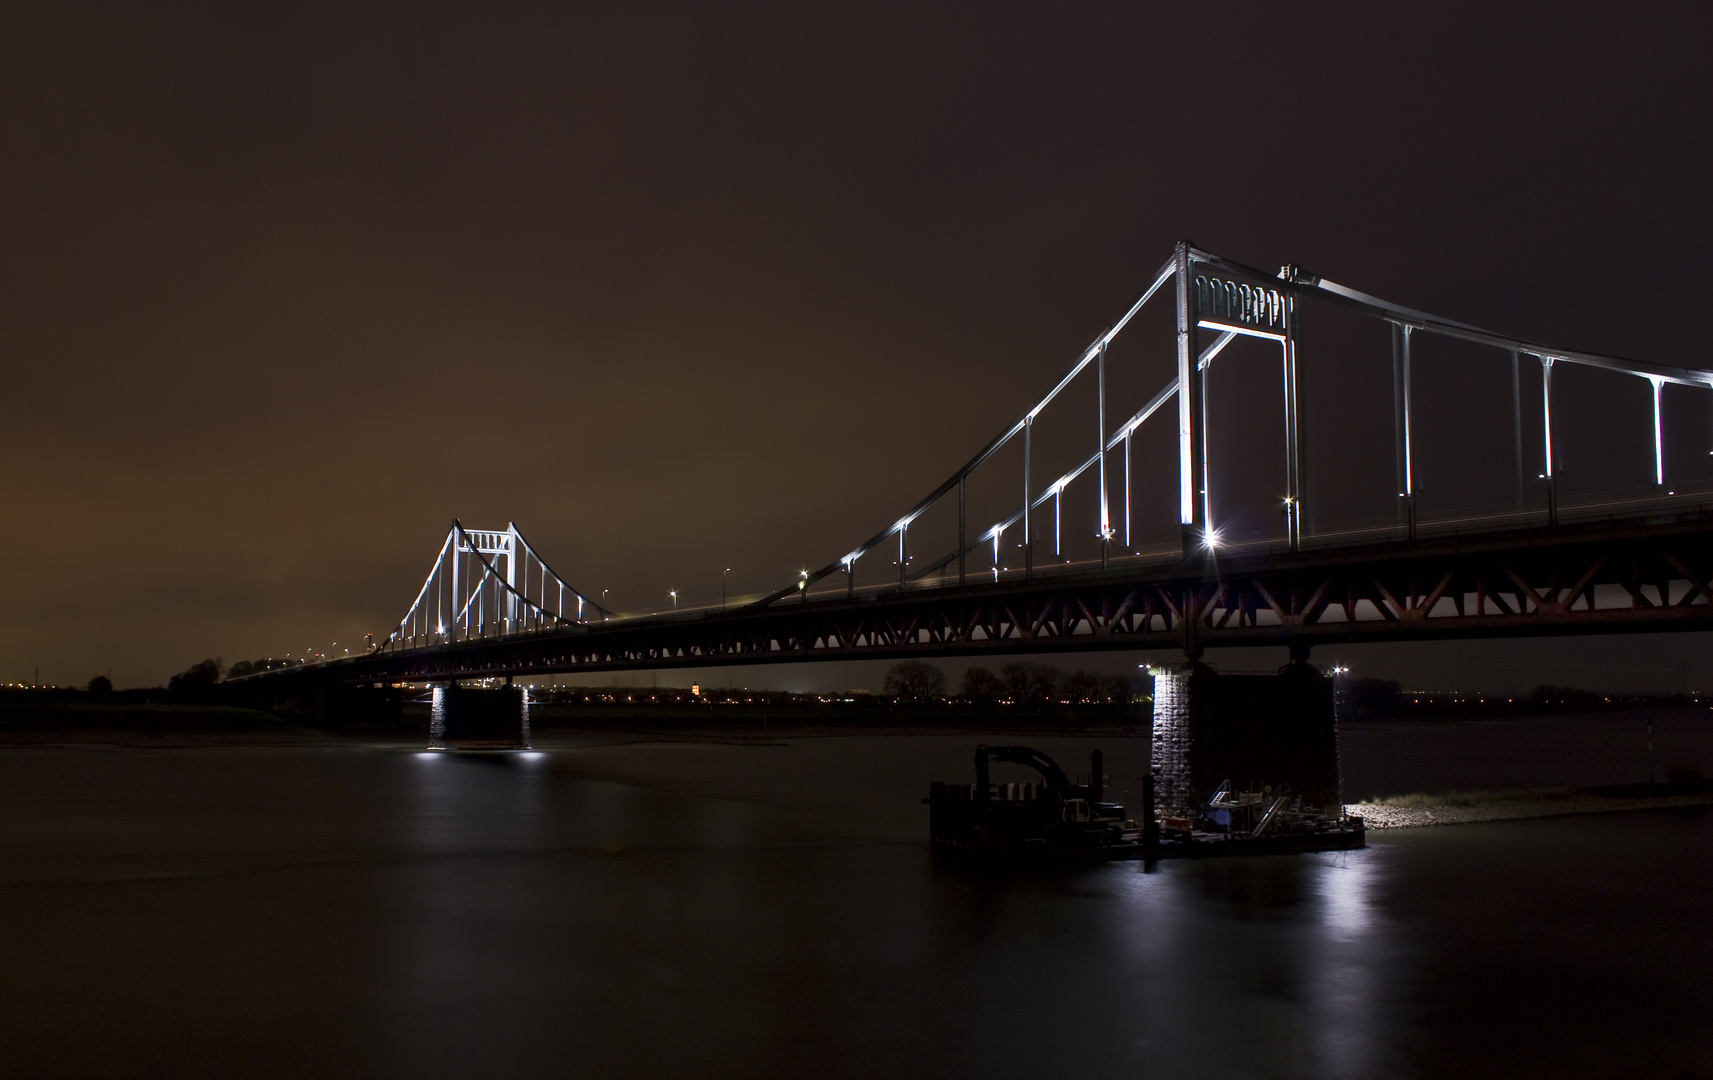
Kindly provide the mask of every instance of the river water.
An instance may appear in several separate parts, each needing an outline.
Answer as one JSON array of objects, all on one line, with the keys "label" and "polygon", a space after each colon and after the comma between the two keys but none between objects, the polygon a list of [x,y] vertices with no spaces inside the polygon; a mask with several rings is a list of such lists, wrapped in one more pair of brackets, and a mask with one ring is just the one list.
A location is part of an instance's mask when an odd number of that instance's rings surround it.
[{"label": "river water", "polygon": [[[967,780],[974,737],[928,735],[625,743],[563,739],[532,755],[432,755],[401,747],[343,744],[143,750],[93,747],[0,749],[0,1074],[8,1077],[597,1076],[728,1077],[1713,1077],[1713,813],[1697,809],[1376,834],[1363,852],[1208,861],[1085,866],[1027,873],[972,870],[929,857],[921,798],[930,779]],[[1099,745],[1119,793],[1140,785],[1146,739],[1029,738],[1077,772]],[[1415,758],[1406,735],[1350,733],[1346,768],[1379,776]]]}]

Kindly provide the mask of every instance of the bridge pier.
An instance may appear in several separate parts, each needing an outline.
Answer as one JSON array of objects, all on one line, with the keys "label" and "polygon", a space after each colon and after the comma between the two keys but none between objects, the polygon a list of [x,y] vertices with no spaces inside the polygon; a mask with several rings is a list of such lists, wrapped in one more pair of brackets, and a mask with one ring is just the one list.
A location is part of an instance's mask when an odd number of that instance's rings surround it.
[{"label": "bridge pier", "polygon": [[1293,662],[1274,675],[1222,674],[1201,662],[1155,668],[1152,731],[1152,770],[1156,778],[1157,805],[1162,814],[1194,816],[1222,782],[1229,781],[1235,791],[1287,787],[1307,805],[1328,806],[1340,802],[1340,783],[1333,678],[1303,662]]},{"label": "bridge pier", "polygon": [[488,750],[529,749],[531,745],[527,688],[510,685],[495,689],[462,688],[455,682],[433,685],[429,742],[429,749],[483,749]]}]

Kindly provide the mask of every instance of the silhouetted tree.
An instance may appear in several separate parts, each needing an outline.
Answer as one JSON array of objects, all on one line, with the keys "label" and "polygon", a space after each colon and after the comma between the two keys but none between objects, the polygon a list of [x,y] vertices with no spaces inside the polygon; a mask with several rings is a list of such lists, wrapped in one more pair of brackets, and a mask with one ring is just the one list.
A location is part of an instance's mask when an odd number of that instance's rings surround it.
[{"label": "silhouetted tree", "polygon": [[1126,675],[1110,676],[1094,672],[1079,671],[1066,676],[1060,686],[1059,696],[1074,706],[1110,706],[1129,704],[1134,692],[1131,681]]},{"label": "silhouetted tree", "polygon": [[972,667],[965,670],[961,682],[961,696],[969,702],[988,703],[994,702],[1005,696],[1005,683],[991,671],[982,667]]},{"label": "silhouetted tree", "polygon": [[169,692],[179,696],[194,697],[206,695],[219,680],[223,665],[219,656],[200,661],[189,668],[171,677],[168,686]]},{"label": "silhouetted tree", "polygon": [[289,661],[272,657],[253,660],[242,660],[234,663],[224,672],[224,679],[229,680],[239,678],[246,675],[283,668],[291,666]]},{"label": "silhouetted tree", "polygon": [[1106,678],[1098,673],[1076,671],[1064,677],[1060,690],[1061,696],[1073,705],[1103,705],[1108,703],[1108,687]]},{"label": "silhouetted tree", "polygon": [[90,693],[99,695],[111,693],[113,688],[110,679],[103,675],[97,675],[91,679],[87,685],[87,689]]},{"label": "silhouetted tree", "polygon": [[1019,661],[1005,665],[1000,673],[1008,698],[1021,709],[1039,710],[1057,699],[1059,695],[1060,674],[1055,668]]},{"label": "silhouetted tree", "polygon": [[944,673],[935,666],[921,661],[909,660],[895,665],[887,672],[884,685],[884,691],[901,703],[916,703],[930,701],[943,696],[945,685]]}]

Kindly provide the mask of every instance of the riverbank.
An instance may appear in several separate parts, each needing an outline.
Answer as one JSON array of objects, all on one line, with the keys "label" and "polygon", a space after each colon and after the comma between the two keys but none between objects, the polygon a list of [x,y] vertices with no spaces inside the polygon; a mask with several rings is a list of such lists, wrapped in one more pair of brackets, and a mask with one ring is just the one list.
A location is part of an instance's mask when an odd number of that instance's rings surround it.
[{"label": "riverbank", "polygon": [[1530,789],[1500,792],[1453,792],[1438,796],[1404,795],[1345,805],[1346,813],[1362,817],[1369,829],[1386,830],[1511,821],[1564,816],[1713,805],[1713,785],[1702,781],[1682,784],[1635,785],[1612,789]]}]

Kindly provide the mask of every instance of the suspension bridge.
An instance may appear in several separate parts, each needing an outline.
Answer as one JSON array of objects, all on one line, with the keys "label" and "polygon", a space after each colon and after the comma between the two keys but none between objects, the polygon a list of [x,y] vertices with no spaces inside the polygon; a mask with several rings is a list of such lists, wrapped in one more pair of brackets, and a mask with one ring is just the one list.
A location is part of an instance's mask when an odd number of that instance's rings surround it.
[{"label": "suspension bridge", "polygon": [[[1346,642],[1713,629],[1713,498],[1668,486],[1661,396],[1667,387],[1713,390],[1713,372],[1550,346],[1402,307],[1288,266],[1272,274],[1179,243],[1133,304],[1026,410],[938,486],[866,540],[758,598],[730,607],[620,617],[554,570],[517,528],[475,529],[454,521],[412,603],[391,633],[362,654],[247,677],[366,684],[737,664],[1117,649],[1179,649],[1192,660],[1213,647],[1286,646],[1300,660],[1315,646]],[[1300,378],[1307,311],[1319,306],[1389,333],[1391,350],[1395,518],[1357,528],[1312,528]],[[1429,337],[1472,345],[1510,373],[1517,486],[1536,472],[1542,498],[1492,513],[1419,514],[1416,350]],[[1281,456],[1273,465],[1284,491],[1262,517],[1280,524],[1260,537],[1218,527],[1209,457],[1209,376],[1219,358],[1237,341],[1257,342],[1276,357]],[[1624,498],[1560,500],[1553,372],[1592,368],[1644,381],[1651,395],[1652,462],[1636,462],[1651,482]],[[1108,411],[1114,346],[1150,304],[1169,307],[1172,329],[1140,345],[1146,355],[1175,357],[1175,373],[1133,412]],[[1095,408],[1068,469],[1043,471],[1036,432],[1074,384],[1093,387]],[[1538,444],[1526,451],[1521,370],[1539,364]],[[1137,497],[1142,474],[1176,478],[1169,508]],[[1144,457],[1138,437],[1175,421],[1174,451]],[[1010,493],[998,514],[973,516],[971,491]],[[919,557],[921,525],[938,514],[944,550]],[[891,559],[897,574],[859,583],[864,559]],[[1073,535],[1095,539],[1089,552],[1067,557],[1066,524]],[[1166,523],[1170,544],[1144,544],[1142,526]]]}]

